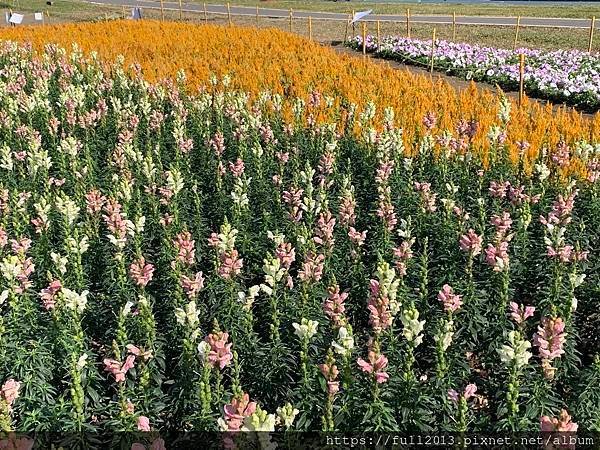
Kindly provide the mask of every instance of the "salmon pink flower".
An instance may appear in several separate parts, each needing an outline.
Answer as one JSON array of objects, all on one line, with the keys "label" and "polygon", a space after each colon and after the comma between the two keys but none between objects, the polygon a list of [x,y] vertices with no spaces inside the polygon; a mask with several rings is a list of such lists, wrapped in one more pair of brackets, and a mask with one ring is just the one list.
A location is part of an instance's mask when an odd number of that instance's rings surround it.
[{"label": "salmon pink flower", "polygon": [[565,409],[562,409],[558,418],[551,417],[547,416],[542,416],[540,419],[540,427],[542,432],[576,432],[578,429],[578,424],[571,421],[571,417]]},{"label": "salmon pink flower", "polygon": [[459,242],[461,250],[465,251],[474,257],[480,254],[482,250],[482,237],[478,235],[473,229],[469,229],[465,235],[462,235]]},{"label": "salmon pink flower", "polygon": [[531,306],[518,305],[516,302],[510,302],[509,306],[510,308],[509,316],[513,319],[514,322],[520,325],[525,322],[527,318],[532,317],[535,311],[535,307]]},{"label": "salmon pink flower", "polygon": [[217,333],[210,334],[205,338],[205,342],[210,346],[210,348],[206,356],[206,361],[214,368],[218,366],[221,370],[230,364],[233,358],[233,355],[231,351],[232,343],[227,343],[229,334],[225,332],[219,332]]},{"label": "salmon pink flower", "polygon": [[200,290],[204,289],[204,280],[203,273],[200,271],[195,274],[194,278],[190,278],[184,275],[181,276],[181,285],[185,293],[190,300],[195,298]]},{"label": "salmon pink flower", "polygon": [[148,417],[144,416],[139,416],[137,420],[137,429],[140,431],[147,432],[151,431],[150,424]]},{"label": "salmon pink flower", "polygon": [[53,280],[48,286],[48,287],[44,289],[39,293],[43,306],[47,310],[54,309],[56,302],[56,298],[62,287],[60,280]]},{"label": "salmon pink flower", "polygon": [[368,362],[361,358],[357,358],[357,363],[363,372],[370,373],[374,373],[375,377],[377,383],[385,383],[389,379],[389,375],[384,371],[388,364],[388,359],[382,354],[377,354],[371,349],[368,354]]},{"label": "salmon pink flower", "polygon": [[257,406],[256,402],[250,402],[249,396],[246,392],[240,396],[232,399],[231,403],[224,406],[224,418],[227,431],[239,431],[245,418],[251,416],[256,410]]},{"label": "salmon pink flower", "polygon": [[0,396],[6,403],[10,411],[13,402],[18,398],[21,384],[22,383],[18,382],[11,378],[6,381],[2,386],[0,392]]},{"label": "salmon pink flower", "polygon": [[443,304],[445,312],[454,312],[458,310],[462,305],[461,296],[457,294],[454,294],[452,287],[447,284],[445,284],[439,292],[437,297]]},{"label": "salmon pink flower", "polygon": [[145,260],[142,255],[138,260],[134,261],[130,266],[130,274],[135,283],[139,286],[145,287],[153,278],[154,266],[151,264],[146,264]]},{"label": "salmon pink flower", "polygon": [[345,313],[345,307],[344,303],[349,294],[346,292],[340,293],[338,284],[327,289],[329,294],[323,305],[324,312],[333,322],[337,326],[342,326],[345,322],[344,311]]}]

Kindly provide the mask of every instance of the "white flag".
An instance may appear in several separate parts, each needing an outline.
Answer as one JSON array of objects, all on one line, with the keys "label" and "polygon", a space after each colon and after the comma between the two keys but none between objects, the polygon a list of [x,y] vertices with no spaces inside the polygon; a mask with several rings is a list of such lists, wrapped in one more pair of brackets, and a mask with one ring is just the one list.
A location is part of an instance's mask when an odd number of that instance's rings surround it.
[{"label": "white flag", "polygon": [[372,10],[367,10],[369,11],[364,11],[355,13],[353,18],[351,22],[351,24],[355,24],[354,23],[359,21],[363,18],[372,13]]},{"label": "white flag", "polygon": [[10,18],[10,23],[17,25],[22,23],[24,17],[23,14],[21,14],[13,13]]}]

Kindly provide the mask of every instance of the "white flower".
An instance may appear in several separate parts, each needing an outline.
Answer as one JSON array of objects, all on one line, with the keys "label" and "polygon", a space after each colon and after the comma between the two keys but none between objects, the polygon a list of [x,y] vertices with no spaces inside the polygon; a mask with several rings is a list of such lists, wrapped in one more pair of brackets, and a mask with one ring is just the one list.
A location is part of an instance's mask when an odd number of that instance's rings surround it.
[{"label": "white flower", "polygon": [[508,333],[508,337],[509,345],[504,345],[499,349],[497,351],[503,364],[508,367],[513,363],[517,369],[528,364],[529,359],[532,357],[532,353],[527,350],[531,347],[531,343],[522,338],[519,332],[513,330]]},{"label": "white flower", "polygon": [[68,258],[66,257],[61,256],[61,255],[54,252],[51,252],[50,256],[54,264],[60,273],[64,275],[66,272],[66,266],[68,262]]},{"label": "white flower", "polygon": [[81,314],[84,310],[87,303],[87,295],[90,293],[86,290],[79,294],[67,288],[62,288],[62,292],[65,304],[68,308]]},{"label": "white flower", "polygon": [[131,313],[132,305],[133,307],[133,302],[131,301],[127,301],[124,307],[123,306],[122,315],[125,317]]},{"label": "white flower", "polygon": [[348,331],[347,327],[340,327],[338,334],[338,341],[332,343],[332,347],[336,353],[347,356],[351,353],[354,346],[354,339],[352,335]]},{"label": "white flower", "polygon": [[244,424],[241,429],[243,431],[272,432],[275,430],[276,418],[274,414],[269,414],[261,409],[260,406],[257,406],[255,412],[251,416],[244,418]]},{"label": "white flower", "polygon": [[285,427],[287,428],[291,427],[294,421],[296,416],[299,414],[299,410],[293,407],[293,405],[287,402],[283,407],[279,407],[276,411],[277,415]]},{"label": "white flower", "polygon": [[198,344],[197,348],[201,359],[204,360],[207,354],[208,354],[210,350],[210,346],[207,341],[203,341]]},{"label": "white flower", "polygon": [[78,370],[82,370],[85,366],[88,358],[88,355],[86,354],[82,354],[79,358],[76,366]]},{"label": "white flower", "polygon": [[295,330],[295,334],[302,340],[305,336],[310,340],[317,332],[318,322],[302,318],[301,320],[301,324],[295,323],[292,324]]},{"label": "white flower", "polygon": [[178,323],[182,325],[186,325],[186,323],[192,328],[198,325],[199,321],[199,312],[196,307],[196,303],[193,299],[183,308],[175,308],[175,315]]},{"label": "white flower", "polygon": [[0,305],[2,305],[7,299],[9,295],[10,291],[9,290],[5,290],[0,293]]}]

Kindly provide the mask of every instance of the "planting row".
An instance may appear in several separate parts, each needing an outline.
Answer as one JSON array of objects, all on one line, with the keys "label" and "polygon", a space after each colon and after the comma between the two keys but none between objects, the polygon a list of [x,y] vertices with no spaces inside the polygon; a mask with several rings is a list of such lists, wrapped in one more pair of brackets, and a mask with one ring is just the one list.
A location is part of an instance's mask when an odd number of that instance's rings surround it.
[{"label": "planting row", "polygon": [[[504,89],[519,90],[520,68],[519,54],[525,54],[524,84],[526,92],[532,96],[566,103],[591,110],[597,110],[600,106],[600,57],[596,54],[573,50],[548,51],[520,48],[516,51],[440,40],[436,40],[433,54],[434,68],[469,80],[482,81],[498,85]],[[432,41],[393,36],[385,36],[378,45],[376,37],[368,35],[366,45],[367,50],[384,58],[397,60],[405,63],[430,66],[432,53]],[[362,36],[357,36],[348,43],[357,50],[362,48]]]}]

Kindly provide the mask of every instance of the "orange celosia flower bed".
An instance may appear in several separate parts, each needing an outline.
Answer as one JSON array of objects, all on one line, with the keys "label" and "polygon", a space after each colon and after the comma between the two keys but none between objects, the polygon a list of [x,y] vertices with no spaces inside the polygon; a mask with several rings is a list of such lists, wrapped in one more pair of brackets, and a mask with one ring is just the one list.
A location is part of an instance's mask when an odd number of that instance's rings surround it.
[{"label": "orange celosia flower bed", "polygon": [[[38,50],[49,42],[67,48],[76,42],[84,52],[95,51],[103,58],[112,61],[119,55],[124,55],[126,64],[139,63],[148,81],[156,81],[166,77],[174,77],[179,69],[184,69],[190,84],[196,86],[206,84],[212,74],[219,76],[230,74],[235,87],[254,92],[266,89],[294,96],[304,96],[313,90],[345,98],[361,107],[371,100],[378,108],[378,114],[388,105],[394,108],[398,123],[405,130],[405,140],[408,144],[421,127],[422,117],[429,111],[435,111],[440,119],[440,126],[453,130],[460,119],[476,119],[482,129],[487,130],[496,118],[498,107],[497,95],[474,88],[458,91],[442,81],[432,82],[429,78],[386,67],[354,57],[341,55],[332,50],[297,36],[273,29],[259,30],[250,28],[213,26],[151,21],[114,21],[101,23],[84,23],[50,26],[24,27],[5,29],[0,32],[0,39],[31,42]],[[537,152],[544,147],[552,149],[561,138],[570,141],[600,137],[600,118],[591,119],[571,110],[552,111],[551,106],[541,106],[533,102],[527,102],[520,111],[514,108],[508,129],[510,146],[517,152],[516,141],[530,142],[529,152]],[[487,146],[485,133],[479,133],[477,144],[484,150]]]}]

